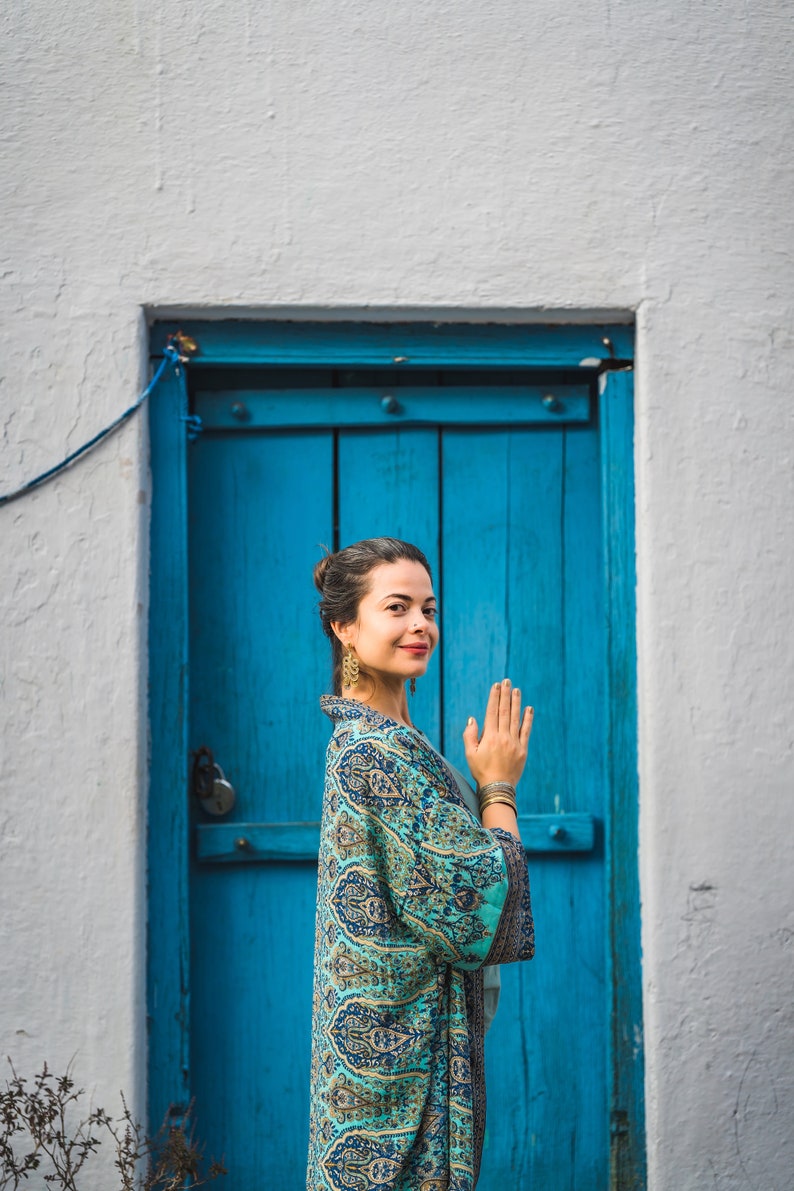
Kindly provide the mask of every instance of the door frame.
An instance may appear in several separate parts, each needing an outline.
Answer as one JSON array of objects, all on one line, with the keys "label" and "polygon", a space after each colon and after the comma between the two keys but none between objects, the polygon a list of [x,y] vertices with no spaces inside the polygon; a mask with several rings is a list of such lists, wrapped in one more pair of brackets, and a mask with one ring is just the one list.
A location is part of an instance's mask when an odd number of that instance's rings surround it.
[{"label": "door frame", "polygon": [[[160,361],[168,339],[181,330],[198,348],[187,366],[193,376],[205,369],[275,366],[393,368],[401,362],[428,367],[502,367],[574,372],[591,380],[597,411],[600,444],[608,673],[605,721],[608,782],[605,865],[610,912],[607,934],[607,969],[611,992],[608,1071],[610,1082],[610,1191],[641,1191],[645,1186],[644,1074],[638,849],[638,800],[633,371],[634,328],[631,324],[585,326],[525,324],[271,321],[161,321],[151,326],[150,345],[153,369]],[[190,994],[188,871],[189,861],[187,454],[190,432],[186,367],[182,363],[166,373],[148,404],[152,485],[150,536],[149,670],[150,774],[148,812],[147,953],[148,1121],[151,1129],[183,1118],[190,1100],[189,1046]]]}]

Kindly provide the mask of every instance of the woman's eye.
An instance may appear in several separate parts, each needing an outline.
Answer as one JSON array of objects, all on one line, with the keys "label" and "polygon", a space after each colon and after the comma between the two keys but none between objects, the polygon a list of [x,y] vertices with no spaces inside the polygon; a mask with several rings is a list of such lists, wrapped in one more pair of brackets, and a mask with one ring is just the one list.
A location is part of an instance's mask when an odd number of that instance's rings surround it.
[{"label": "woman's eye", "polygon": [[405,606],[400,603],[395,603],[388,606],[388,610],[396,612],[401,612],[405,611]]},{"label": "woman's eye", "polygon": [[431,619],[435,619],[438,614],[438,609],[435,607],[431,607],[424,610],[424,614],[427,618]]}]

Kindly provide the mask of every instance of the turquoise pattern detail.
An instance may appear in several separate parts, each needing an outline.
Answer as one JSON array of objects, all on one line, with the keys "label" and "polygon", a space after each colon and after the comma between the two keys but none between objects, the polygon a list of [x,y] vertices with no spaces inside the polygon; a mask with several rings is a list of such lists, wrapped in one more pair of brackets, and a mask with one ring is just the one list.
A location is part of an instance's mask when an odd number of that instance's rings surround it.
[{"label": "turquoise pattern detail", "polygon": [[331,898],[331,908],[341,928],[352,940],[377,939],[387,945],[397,920],[387,897],[383,896],[375,874],[359,868],[354,867],[345,871],[336,883]]},{"label": "turquoise pattern detail", "polygon": [[447,765],[422,736],[352,700],[326,696],[321,704],[336,726],[328,749],[319,863],[312,1043],[311,1120],[307,1191],[473,1191],[478,1173],[484,1126],[482,966],[532,958],[534,941],[526,858],[519,841],[507,832],[486,830],[465,805]]}]

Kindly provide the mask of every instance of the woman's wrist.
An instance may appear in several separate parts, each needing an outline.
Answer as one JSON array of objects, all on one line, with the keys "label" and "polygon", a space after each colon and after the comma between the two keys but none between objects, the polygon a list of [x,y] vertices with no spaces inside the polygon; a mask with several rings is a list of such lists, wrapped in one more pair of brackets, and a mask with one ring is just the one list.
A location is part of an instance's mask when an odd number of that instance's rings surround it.
[{"label": "woman's wrist", "polygon": [[477,789],[496,782],[503,782],[511,785],[514,787],[518,786],[520,775],[503,768],[494,770],[487,771],[480,774],[473,773],[477,787]]},{"label": "woman's wrist", "polygon": [[517,814],[516,790],[514,785],[509,782],[496,780],[477,787],[477,792],[480,812],[483,813],[487,807],[497,804],[508,806]]},{"label": "woman's wrist", "polygon": [[506,831],[520,840],[516,810],[504,804],[494,803],[487,807],[482,813],[482,824],[488,831],[496,828]]}]

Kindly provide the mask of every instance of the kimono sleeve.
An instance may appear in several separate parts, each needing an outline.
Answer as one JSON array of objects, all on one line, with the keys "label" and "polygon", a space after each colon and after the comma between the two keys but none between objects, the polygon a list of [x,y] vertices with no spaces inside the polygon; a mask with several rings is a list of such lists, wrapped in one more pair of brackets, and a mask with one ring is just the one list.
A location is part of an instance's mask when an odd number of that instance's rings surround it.
[{"label": "kimono sleeve", "polygon": [[520,842],[508,832],[485,830],[466,807],[451,799],[420,759],[387,740],[367,741],[354,745],[339,757],[335,769],[349,797],[363,816],[379,881],[400,923],[438,960],[461,969],[477,969],[484,965],[531,958],[535,950],[526,858]]}]

